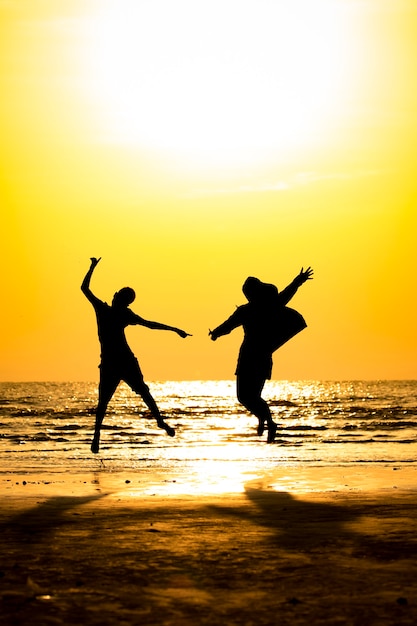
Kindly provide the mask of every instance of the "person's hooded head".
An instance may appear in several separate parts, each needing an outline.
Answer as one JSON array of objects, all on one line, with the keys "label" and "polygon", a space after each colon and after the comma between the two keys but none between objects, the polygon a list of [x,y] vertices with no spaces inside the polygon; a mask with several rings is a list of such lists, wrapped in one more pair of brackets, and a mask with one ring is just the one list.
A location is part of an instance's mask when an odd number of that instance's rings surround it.
[{"label": "person's hooded head", "polygon": [[272,302],[274,298],[278,295],[278,290],[275,285],[262,282],[257,277],[248,277],[243,284],[242,291],[249,302],[257,302],[261,303]]},{"label": "person's hooded head", "polygon": [[242,291],[249,302],[252,302],[258,299],[262,288],[262,282],[258,278],[252,277],[248,277],[245,281],[242,287]]},{"label": "person's hooded head", "polygon": [[136,295],[134,290],[129,287],[124,287],[114,294],[112,302],[112,306],[123,308],[127,308],[135,299]]}]

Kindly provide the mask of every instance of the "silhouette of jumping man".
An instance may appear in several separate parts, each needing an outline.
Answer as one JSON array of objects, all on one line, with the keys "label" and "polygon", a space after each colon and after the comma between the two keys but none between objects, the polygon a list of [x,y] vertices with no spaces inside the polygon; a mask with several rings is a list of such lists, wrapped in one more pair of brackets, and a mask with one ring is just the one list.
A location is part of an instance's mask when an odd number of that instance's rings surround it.
[{"label": "silhouette of jumping man", "polygon": [[164,429],[169,436],[174,437],[176,431],[164,421],[144,379],[138,362],[127,342],[124,330],[128,325],[141,325],[151,329],[174,331],[183,338],[191,336],[183,330],[157,322],[145,320],[128,308],[135,298],[135,291],[129,287],[125,287],[114,294],[111,306],[101,300],[93,294],[90,288],[90,281],[94,270],[101,258],[91,258],[91,265],[81,285],[81,290],[94,307],[97,319],[99,341],[101,345],[101,356],[98,406],[96,413],[95,429],[91,447],[93,453],[99,452],[100,431],[107,407],[117,387],[121,381],[125,381],[136,393],[140,395],[156,420],[158,427]]},{"label": "silhouette of jumping man", "polygon": [[266,422],[268,433],[267,443],[273,443],[278,428],[272,418],[270,409],[267,403],[261,396],[266,380],[272,376],[272,353],[305,327],[306,323],[300,314],[286,306],[303,283],[312,278],[313,271],[309,266],[304,272],[303,268],[293,281],[280,293],[275,285],[264,283],[254,277],[248,277],[241,288],[249,303],[239,306],[228,319],[208,334],[214,342],[218,337],[228,334],[237,327],[243,326],[244,338],[239,353],[236,370],[237,394],[238,401],[250,412],[258,418],[257,432],[259,436],[263,434]]}]

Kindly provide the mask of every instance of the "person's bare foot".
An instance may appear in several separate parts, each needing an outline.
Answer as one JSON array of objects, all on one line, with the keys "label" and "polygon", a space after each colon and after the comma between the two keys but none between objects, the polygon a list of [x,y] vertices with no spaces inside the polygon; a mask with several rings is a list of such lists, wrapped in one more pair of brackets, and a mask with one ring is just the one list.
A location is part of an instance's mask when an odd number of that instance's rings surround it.
[{"label": "person's bare foot", "polygon": [[174,437],[175,435],[175,429],[170,426],[162,420],[158,422],[158,427],[164,429],[166,432],[170,437]]},{"label": "person's bare foot", "polygon": [[94,438],[91,444],[91,452],[95,454],[97,454],[99,451],[99,443],[98,439]]},{"label": "person's bare foot", "polygon": [[277,428],[277,424],[276,424],[273,422],[271,422],[268,426],[268,434],[267,443],[273,443],[275,439]]}]

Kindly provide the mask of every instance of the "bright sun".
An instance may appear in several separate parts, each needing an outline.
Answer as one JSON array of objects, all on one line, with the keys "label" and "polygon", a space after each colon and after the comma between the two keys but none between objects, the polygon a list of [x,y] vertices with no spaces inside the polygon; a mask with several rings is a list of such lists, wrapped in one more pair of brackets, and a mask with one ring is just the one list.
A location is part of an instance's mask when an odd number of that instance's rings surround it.
[{"label": "bright sun", "polygon": [[343,109],[351,73],[349,34],[346,21],[346,3],[340,0],[109,0],[102,0],[89,28],[88,84],[95,102],[101,131],[106,141],[132,144],[198,167],[227,167],[261,160],[315,143],[325,134]]}]

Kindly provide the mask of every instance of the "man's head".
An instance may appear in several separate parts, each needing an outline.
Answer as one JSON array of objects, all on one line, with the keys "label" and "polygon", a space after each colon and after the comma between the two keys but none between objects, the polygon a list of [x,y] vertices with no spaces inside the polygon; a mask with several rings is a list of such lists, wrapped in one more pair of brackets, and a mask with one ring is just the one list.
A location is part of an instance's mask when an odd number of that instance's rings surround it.
[{"label": "man's head", "polygon": [[257,298],[259,294],[261,289],[262,283],[258,278],[252,277],[248,277],[245,281],[242,287],[242,290],[249,303]]},{"label": "man's head", "polygon": [[243,292],[249,302],[271,303],[278,294],[278,289],[274,284],[265,283],[254,277],[248,277],[244,283],[242,289]]},{"label": "man's head", "polygon": [[112,302],[112,306],[123,307],[127,307],[134,301],[136,296],[134,290],[129,287],[124,287],[114,294]]}]

